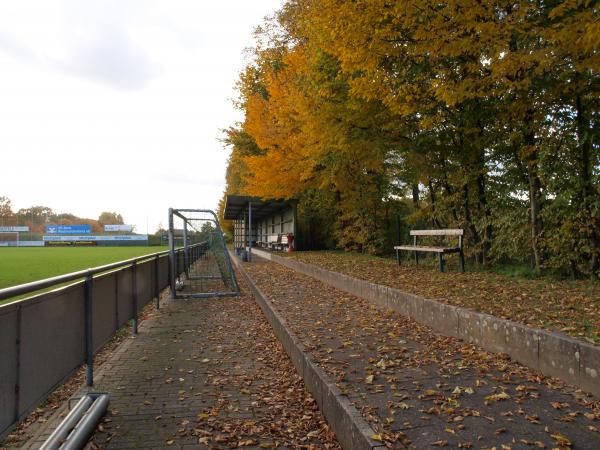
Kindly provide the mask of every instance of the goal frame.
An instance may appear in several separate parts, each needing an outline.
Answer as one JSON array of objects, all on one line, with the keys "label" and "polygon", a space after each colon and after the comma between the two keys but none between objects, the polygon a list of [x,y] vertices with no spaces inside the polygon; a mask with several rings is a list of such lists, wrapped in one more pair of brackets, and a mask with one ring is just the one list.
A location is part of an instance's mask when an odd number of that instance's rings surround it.
[{"label": "goal frame", "polygon": [[[20,232],[18,231],[0,231],[0,234],[4,235],[5,234],[15,234],[16,236],[16,243],[16,247],[20,247]],[[13,241],[5,241],[8,242],[13,242]],[[2,242],[1,240],[0,242]],[[8,246],[10,246],[9,244]]]},{"label": "goal frame", "polygon": [[[239,296],[240,291],[225,240],[224,235],[219,223],[217,216],[214,211],[205,209],[187,209],[169,208],[169,227],[168,231],[169,251],[170,271],[169,275],[171,294],[171,298],[175,299],[186,298],[203,298],[218,297]],[[189,250],[190,250],[188,228],[194,228],[189,224],[193,220],[201,220],[210,222],[214,225],[216,234],[223,249],[227,269],[231,277],[232,291],[201,292],[189,293],[183,293],[177,292],[176,285],[176,280],[178,271],[177,260],[175,253],[175,236],[174,219],[176,216],[183,221],[183,239],[184,261],[184,271],[189,278]],[[196,217],[191,217],[192,214],[203,214],[207,216],[200,219]],[[190,277],[191,280],[205,277]]]}]

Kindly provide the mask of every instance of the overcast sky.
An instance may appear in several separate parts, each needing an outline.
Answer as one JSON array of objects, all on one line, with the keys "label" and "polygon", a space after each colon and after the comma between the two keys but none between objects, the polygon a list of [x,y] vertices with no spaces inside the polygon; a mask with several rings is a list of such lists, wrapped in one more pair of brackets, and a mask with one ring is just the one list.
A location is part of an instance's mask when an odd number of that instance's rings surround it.
[{"label": "overcast sky", "polygon": [[252,29],[281,5],[279,0],[138,0],[7,0],[0,3],[0,194],[10,198],[15,209],[37,205],[50,206],[55,212],[69,212],[83,217],[97,218],[101,211],[117,211],[140,232],[154,231],[160,223],[167,226],[167,207],[192,208],[215,208],[224,188],[224,174],[227,154],[219,141],[220,131],[241,118],[230,102],[235,97],[234,84],[245,62],[244,49],[252,44]]}]

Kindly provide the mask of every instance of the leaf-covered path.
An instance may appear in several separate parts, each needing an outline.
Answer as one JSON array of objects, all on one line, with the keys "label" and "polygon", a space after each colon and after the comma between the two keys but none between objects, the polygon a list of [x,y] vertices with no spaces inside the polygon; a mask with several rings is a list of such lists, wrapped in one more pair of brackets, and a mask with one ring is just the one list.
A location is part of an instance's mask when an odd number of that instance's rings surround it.
[{"label": "leaf-covered path", "polygon": [[285,448],[340,449],[338,444],[317,407],[273,333],[257,305],[242,284],[243,294],[238,298],[166,301],[160,312],[144,322],[137,337],[121,348],[104,366],[94,390],[110,392],[111,396],[109,413],[94,435],[92,448]]},{"label": "leaf-covered path", "polygon": [[396,313],[381,311],[368,302],[335,289],[280,265],[256,258],[254,262],[243,266],[316,360],[357,407],[376,430],[377,436],[394,448],[490,448],[505,449],[532,448],[567,448],[600,449],[600,404],[594,399],[563,385],[557,380],[546,378],[499,355],[494,355],[453,338],[445,337]]},{"label": "leaf-covered path", "polygon": [[409,263],[410,255],[405,252],[403,265],[398,266],[394,260],[343,252],[292,252],[285,255],[326,269],[387,286],[457,306],[461,306],[525,324],[530,326],[564,332],[574,337],[594,343],[600,343],[600,284],[587,281],[561,281],[548,278],[527,279],[505,276],[488,272],[475,272],[457,273],[456,257],[449,257],[450,266],[447,272],[441,274],[436,268],[425,265],[417,267]]}]

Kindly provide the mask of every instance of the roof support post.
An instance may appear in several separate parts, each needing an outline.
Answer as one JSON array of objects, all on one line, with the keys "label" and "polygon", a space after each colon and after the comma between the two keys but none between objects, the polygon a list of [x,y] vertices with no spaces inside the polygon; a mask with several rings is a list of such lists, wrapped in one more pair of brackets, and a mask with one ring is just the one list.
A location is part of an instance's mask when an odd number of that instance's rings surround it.
[{"label": "roof support post", "polygon": [[248,262],[251,262],[252,258],[252,203],[253,202],[249,201],[248,206],[248,220],[249,224],[248,229]]},{"label": "roof support post", "polygon": [[292,216],[293,224],[293,230],[294,242],[294,246],[293,250],[297,250],[299,242],[298,241],[298,216],[297,205],[297,201],[294,201],[292,204],[293,218]]}]

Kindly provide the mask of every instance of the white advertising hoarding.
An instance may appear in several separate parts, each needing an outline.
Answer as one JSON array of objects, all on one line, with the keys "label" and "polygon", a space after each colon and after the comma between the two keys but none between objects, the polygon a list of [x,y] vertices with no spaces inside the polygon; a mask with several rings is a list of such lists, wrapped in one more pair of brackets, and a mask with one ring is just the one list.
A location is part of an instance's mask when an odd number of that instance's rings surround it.
[{"label": "white advertising hoarding", "polygon": [[29,230],[29,226],[0,226],[0,232],[28,232]]},{"label": "white advertising hoarding", "polygon": [[43,247],[45,242],[41,241],[0,241],[0,247]]},{"label": "white advertising hoarding", "polygon": [[107,224],[109,225],[104,225],[104,231],[107,232],[131,232],[133,229],[133,225],[129,224]]}]

